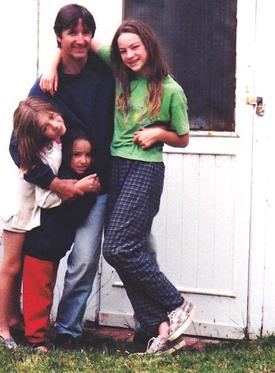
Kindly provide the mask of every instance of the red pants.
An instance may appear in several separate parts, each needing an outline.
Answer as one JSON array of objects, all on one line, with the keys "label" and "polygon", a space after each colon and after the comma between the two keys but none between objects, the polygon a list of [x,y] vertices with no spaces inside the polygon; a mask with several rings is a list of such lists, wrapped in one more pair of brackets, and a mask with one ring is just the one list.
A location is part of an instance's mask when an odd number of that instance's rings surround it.
[{"label": "red pants", "polygon": [[44,342],[46,339],[50,323],[50,314],[53,301],[53,292],[56,280],[58,265],[56,262],[40,260],[29,256],[24,256],[23,279],[23,311],[25,326],[25,336],[30,343],[35,343]]}]

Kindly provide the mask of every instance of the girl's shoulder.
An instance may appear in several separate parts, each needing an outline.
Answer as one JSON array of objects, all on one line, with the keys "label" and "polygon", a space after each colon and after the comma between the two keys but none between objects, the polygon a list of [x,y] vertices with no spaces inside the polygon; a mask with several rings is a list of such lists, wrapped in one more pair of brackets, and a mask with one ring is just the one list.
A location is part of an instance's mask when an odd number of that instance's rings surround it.
[{"label": "girl's shoulder", "polygon": [[62,156],[62,144],[55,141],[51,141],[51,143],[43,149],[40,153],[40,158],[43,163],[49,166],[53,171],[56,175],[61,164]]},{"label": "girl's shoulder", "polygon": [[55,152],[59,152],[58,153],[62,151],[62,143],[54,140],[52,140],[42,149],[41,154],[42,155],[46,156]]},{"label": "girl's shoulder", "polygon": [[98,57],[102,59],[108,66],[111,66],[111,46],[109,45],[102,45],[98,51],[97,53]]},{"label": "girl's shoulder", "polygon": [[182,98],[186,99],[184,91],[181,85],[170,75],[168,75],[163,81],[163,96],[170,97],[174,97],[174,98],[178,97]]},{"label": "girl's shoulder", "polygon": [[174,91],[183,91],[183,89],[179,83],[170,75],[168,75],[164,78],[163,83],[163,87],[164,89],[168,89]]}]

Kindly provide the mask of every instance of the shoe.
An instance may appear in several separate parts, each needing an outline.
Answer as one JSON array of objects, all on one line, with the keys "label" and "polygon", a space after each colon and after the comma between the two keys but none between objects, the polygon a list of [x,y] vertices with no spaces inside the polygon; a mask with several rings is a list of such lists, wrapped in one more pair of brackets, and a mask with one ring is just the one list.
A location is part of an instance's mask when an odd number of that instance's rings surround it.
[{"label": "shoe", "polygon": [[163,354],[172,354],[184,347],[186,343],[182,335],[179,338],[172,342],[168,341],[168,339],[160,336],[157,337],[153,337],[148,343],[148,345],[146,353],[149,354],[154,354],[158,355]]},{"label": "shoe", "polygon": [[163,353],[164,350],[165,352],[167,338],[161,337],[162,336],[158,336],[156,337],[152,337],[149,341],[147,347],[146,353],[149,354],[159,354]]},{"label": "shoe", "polygon": [[57,334],[54,342],[55,348],[63,349],[67,350],[71,350],[76,348],[76,342],[75,338],[71,335],[66,333],[62,334]]},{"label": "shoe", "polygon": [[183,335],[179,335],[181,336],[171,342],[168,340],[167,339],[166,346],[166,350],[162,353],[171,354],[172,354],[183,348],[186,344],[185,340]]},{"label": "shoe", "polygon": [[49,347],[45,341],[44,342],[32,343],[30,343],[31,346],[35,352],[48,353],[49,351]]},{"label": "shoe", "polygon": [[44,345],[41,345],[36,347],[33,349],[37,352],[42,353],[48,353],[49,351],[48,347]]},{"label": "shoe", "polygon": [[5,338],[1,336],[0,337],[0,344],[5,346],[10,349],[14,349],[18,347],[17,343],[15,341],[12,337],[10,338]]},{"label": "shoe", "polygon": [[185,301],[184,302],[180,307],[179,307],[174,310],[168,314],[169,324],[169,330],[168,341],[172,342],[173,341],[179,337],[188,327],[192,321],[195,309],[195,307],[191,302]]}]

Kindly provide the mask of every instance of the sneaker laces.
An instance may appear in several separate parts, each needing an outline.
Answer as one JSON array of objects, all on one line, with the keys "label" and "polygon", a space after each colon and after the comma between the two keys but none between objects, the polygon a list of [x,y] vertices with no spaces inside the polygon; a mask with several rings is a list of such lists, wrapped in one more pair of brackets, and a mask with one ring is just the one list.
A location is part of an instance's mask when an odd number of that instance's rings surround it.
[{"label": "sneaker laces", "polygon": [[171,311],[168,315],[168,316],[170,323],[174,321],[177,317],[176,312],[176,310]]},{"label": "sneaker laces", "polygon": [[170,333],[168,334],[172,334],[171,333],[175,327],[176,326],[175,322],[177,319],[177,314],[176,310],[172,310],[174,311],[171,311],[168,315],[170,330]]},{"label": "sneaker laces", "polygon": [[148,341],[147,348],[147,353],[154,353],[159,351],[161,346],[165,343],[165,338],[163,337],[157,336],[159,337],[153,337]]}]

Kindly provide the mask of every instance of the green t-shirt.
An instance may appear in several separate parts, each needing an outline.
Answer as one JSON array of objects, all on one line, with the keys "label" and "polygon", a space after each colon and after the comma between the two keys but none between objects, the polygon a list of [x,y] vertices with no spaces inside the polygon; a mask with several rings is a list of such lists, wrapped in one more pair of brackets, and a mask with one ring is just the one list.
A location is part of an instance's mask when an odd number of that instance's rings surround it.
[{"label": "green t-shirt", "polygon": [[[149,149],[144,150],[137,144],[132,141],[135,132],[155,122],[164,122],[169,123],[169,128],[179,135],[183,135],[189,132],[189,125],[187,111],[187,100],[182,88],[169,74],[163,81],[162,99],[160,112],[158,116],[150,117],[146,114],[146,102],[148,94],[148,84],[147,80],[144,76],[140,76],[131,82],[130,87],[131,92],[129,113],[119,112],[115,107],[114,126],[114,133],[111,145],[111,152],[112,156],[117,156],[129,159],[151,162],[162,162],[162,145],[158,144]],[[110,47],[102,47],[99,52],[99,56],[110,64]],[[119,84],[116,85],[116,98],[120,96],[121,90]]]}]

